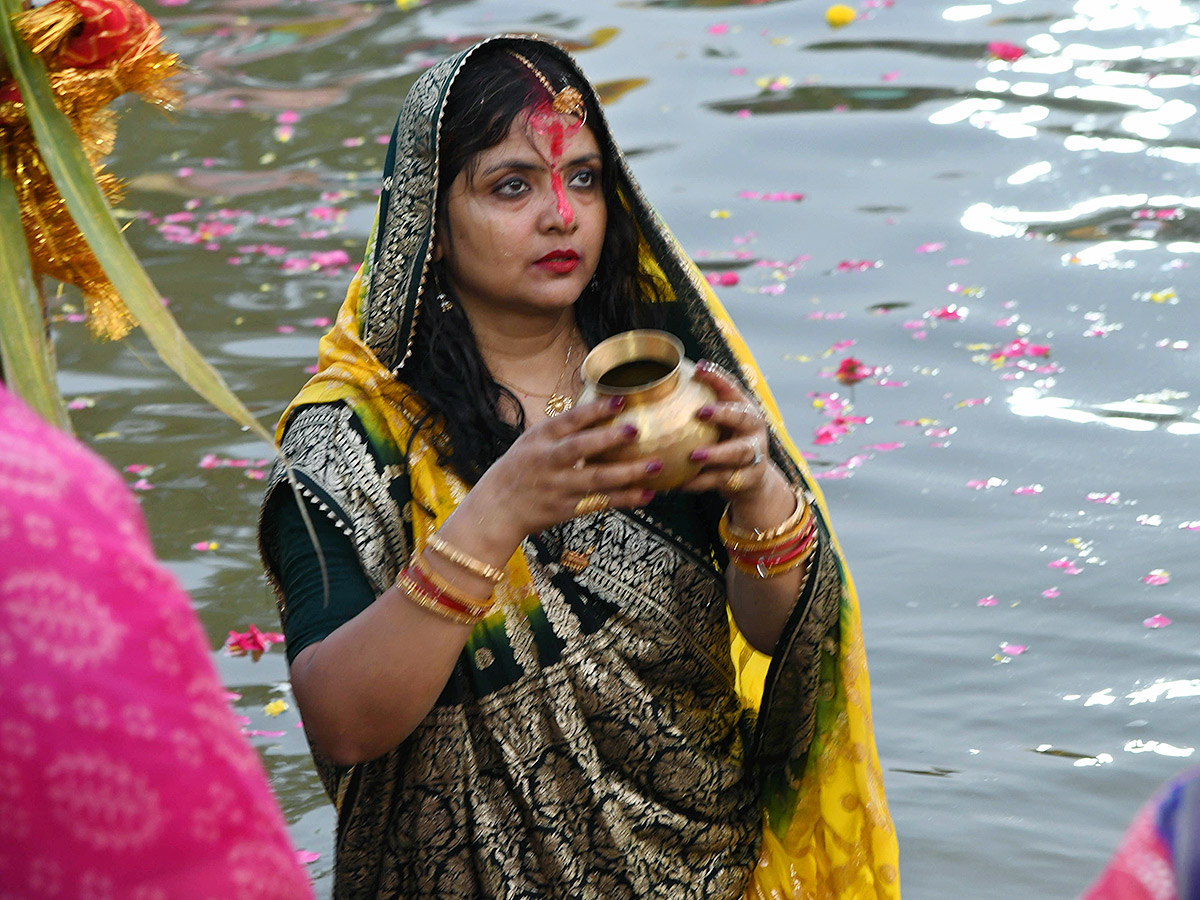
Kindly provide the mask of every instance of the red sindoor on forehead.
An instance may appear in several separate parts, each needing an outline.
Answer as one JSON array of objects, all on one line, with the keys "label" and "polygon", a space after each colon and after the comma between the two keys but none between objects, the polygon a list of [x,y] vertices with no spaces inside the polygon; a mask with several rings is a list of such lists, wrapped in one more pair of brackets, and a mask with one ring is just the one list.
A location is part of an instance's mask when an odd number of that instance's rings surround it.
[{"label": "red sindoor on forehead", "polygon": [[549,138],[549,157],[546,161],[551,171],[551,182],[557,203],[557,210],[564,223],[569,226],[574,220],[574,212],[566,195],[560,168],[566,140],[579,132],[584,123],[582,118],[576,118],[568,123],[566,116],[555,111],[549,102],[543,102],[529,114],[529,127],[536,133]]}]

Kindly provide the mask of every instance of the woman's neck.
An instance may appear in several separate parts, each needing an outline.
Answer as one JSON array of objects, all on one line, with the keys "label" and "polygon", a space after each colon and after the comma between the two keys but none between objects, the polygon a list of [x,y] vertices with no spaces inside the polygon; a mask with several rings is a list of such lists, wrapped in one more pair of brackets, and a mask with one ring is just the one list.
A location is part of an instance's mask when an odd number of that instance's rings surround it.
[{"label": "woman's neck", "polygon": [[574,398],[579,391],[578,370],[584,356],[582,343],[577,331],[573,308],[551,316],[471,316],[471,322],[479,351],[493,378],[515,393],[524,408],[527,423],[531,423],[545,417],[547,404],[552,397]]},{"label": "woman's neck", "polygon": [[[573,310],[565,310],[553,317],[513,316],[470,316],[477,345],[485,363],[496,378],[528,381],[530,390],[546,387],[549,391],[560,372],[568,350],[576,340],[576,330]],[[544,376],[550,376],[547,383]]]}]

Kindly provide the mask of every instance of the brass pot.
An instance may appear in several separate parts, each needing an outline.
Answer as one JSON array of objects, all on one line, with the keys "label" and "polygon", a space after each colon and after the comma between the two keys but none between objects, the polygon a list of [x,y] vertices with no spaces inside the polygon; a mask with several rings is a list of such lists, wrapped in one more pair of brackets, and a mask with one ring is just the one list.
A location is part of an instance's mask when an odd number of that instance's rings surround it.
[{"label": "brass pot", "polygon": [[612,461],[649,457],[661,459],[664,468],[644,481],[645,486],[656,491],[674,489],[694,477],[702,466],[689,457],[697,447],[716,442],[720,434],[716,426],[698,419],[697,413],[701,407],[716,400],[716,393],[707,385],[694,379],[695,365],[685,357],[682,344],[675,336],[663,331],[644,329],[617,334],[596,345],[582,362],[581,375],[584,386],[578,402],[618,396],[625,398],[625,406],[612,420],[617,424],[632,424],[638,428],[638,439],[603,455],[601,459]]}]

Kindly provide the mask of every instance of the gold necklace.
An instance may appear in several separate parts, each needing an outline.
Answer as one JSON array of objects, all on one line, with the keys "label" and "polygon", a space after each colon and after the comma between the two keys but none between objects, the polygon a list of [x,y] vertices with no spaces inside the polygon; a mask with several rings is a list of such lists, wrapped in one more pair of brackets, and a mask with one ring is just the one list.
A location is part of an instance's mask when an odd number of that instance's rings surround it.
[{"label": "gold necklace", "polygon": [[501,384],[514,390],[526,397],[546,400],[544,410],[547,417],[555,417],[571,409],[573,405],[573,400],[560,392],[560,387],[568,369],[574,348],[574,339],[568,347],[562,368],[551,394],[547,395],[527,391],[511,383],[493,376],[494,380]]}]

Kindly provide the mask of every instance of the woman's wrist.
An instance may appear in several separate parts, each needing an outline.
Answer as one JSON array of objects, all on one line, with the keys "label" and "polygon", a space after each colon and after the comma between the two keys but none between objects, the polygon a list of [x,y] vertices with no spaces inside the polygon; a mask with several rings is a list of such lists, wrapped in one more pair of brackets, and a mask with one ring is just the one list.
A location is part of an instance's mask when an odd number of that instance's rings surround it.
[{"label": "woman's wrist", "polygon": [[782,473],[774,463],[768,462],[763,477],[756,488],[738,494],[729,502],[729,519],[740,528],[751,530],[768,531],[776,527],[795,512],[800,501],[795,491]]},{"label": "woman's wrist", "polygon": [[438,534],[443,540],[485,566],[502,570],[526,536],[521,525],[511,513],[511,505],[489,497],[486,491],[479,491],[482,482],[463,499],[455,510],[438,529]]}]

